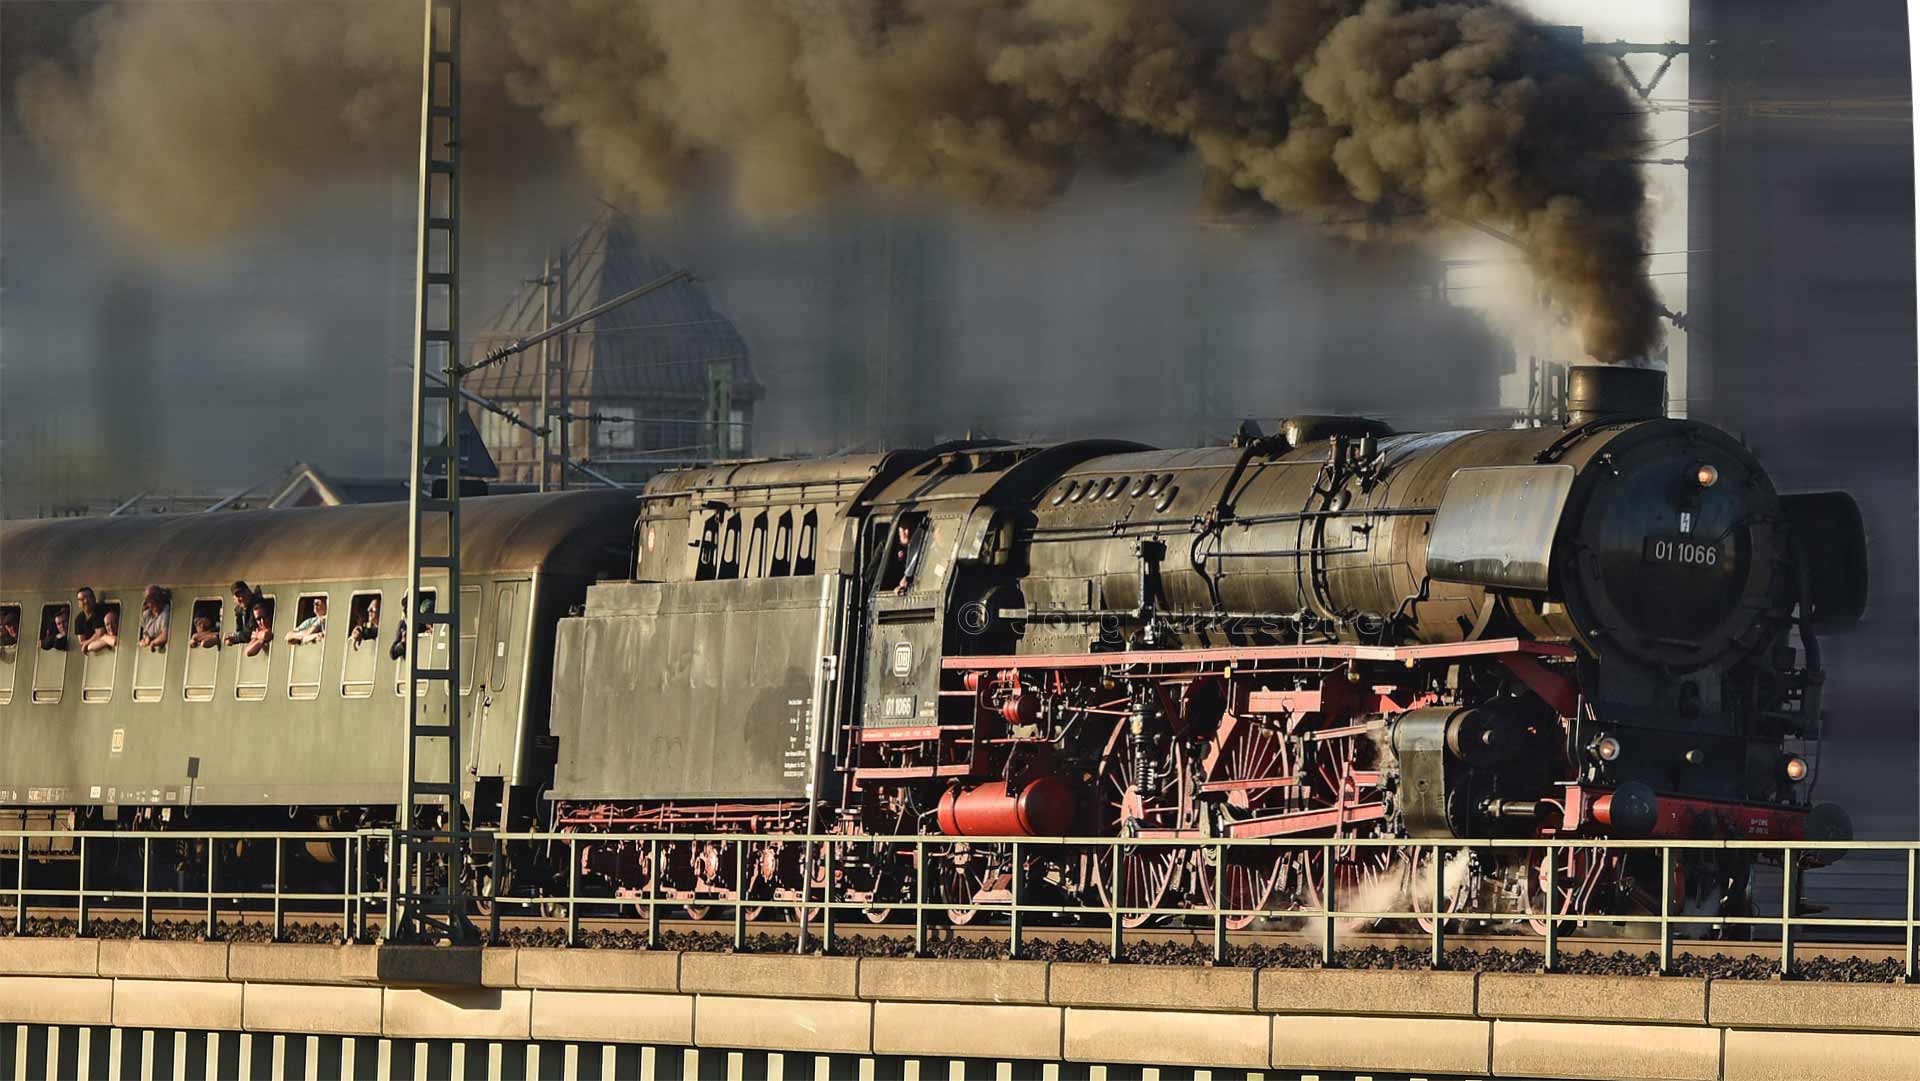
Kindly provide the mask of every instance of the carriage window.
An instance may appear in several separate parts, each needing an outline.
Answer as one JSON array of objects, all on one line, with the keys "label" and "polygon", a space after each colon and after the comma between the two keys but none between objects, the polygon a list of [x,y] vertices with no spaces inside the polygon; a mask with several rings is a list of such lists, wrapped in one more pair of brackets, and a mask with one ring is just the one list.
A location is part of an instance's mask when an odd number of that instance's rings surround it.
[{"label": "carriage window", "polygon": [[815,569],[817,534],[817,511],[808,511],[803,518],[798,537],[793,569],[793,574],[799,576],[812,575]]},{"label": "carriage window", "polygon": [[380,638],[380,592],[355,593],[350,599],[348,632],[344,649],[341,694],[347,698],[371,697],[378,658],[385,647]]},{"label": "carriage window", "polygon": [[[403,653],[396,663],[394,675],[396,696],[404,696],[406,692],[406,679],[408,664],[407,654]],[[437,611],[437,588],[429,588],[423,591],[423,610],[430,614]],[[407,622],[416,645],[428,630],[416,622]],[[441,648],[445,648],[446,638],[446,628],[442,625],[438,630],[438,637]],[[434,667],[434,658],[430,654],[421,658],[422,667]],[[410,606],[403,595],[403,621],[408,620],[410,615]],[[427,693],[428,681],[422,680],[418,684],[418,693],[423,696]]]},{"label": "carriage window", "polygon": [[297,602],[295,627],[284,635],[290,652],[288,693],[291,699],[312,700],[318,697],[323,665],[329,611],[328,598],[323,594],[302,595]]},{"label": "carriage window", "polygon": [[30,701],[47,704],[58,703],[62,695],[68,651],[71,644],[70,629],[70,606],[66,604],[44,605],[40,619]]},{"label": "carriage window", "polygon": [[793,517],[791,511],[783,513],[778,521],[774,536],[771,561],[768,573],[771,577],[787,576],[791,569],[791,553]]},{"label": "carriage window", "polygon": [[99,606],[101,627],[105,632],[113,635],[115,644],[105,645],[97,638],[92,649],[83,653],[82,702],[98,704],[111,701],[119,653],[117,645],[121,630],[120,619],[121,605],[117,602],[102,601]]},{"label": "carriage window", "polygon": [[17,665],[22,611],[20,605],[0,605],[0,705],[11,704],[15,669]]},{"label": "carriage window", "polygon": [[[139,645],[139,636],[134,637],[135,645],[132,696],[133,701],[151,703],[161,701],[164,695],[167,663],[169,652],[167,645],[156,647]],[[169,643],[173,640],[173,628],[168,626],[160,628],[165,632]],[[147,617],[143,615],[140,620],[143,635],[147,628]],[[164,610],[171,613],[170,603]]]},{"label": "carriage window", "polygon": [[761,577],[765,575],[766,548],[769,519],[767,513],[763,512],[756,517],[750,531],[743,577]]},{"label": "carriage window", "polygon": [[39,648],[34,670],[32,702],[46,704],[59,703],[63,690],[68,653],[71,643],[70,606],[66,604],[44,605],[40,625]]},{"label": "carriage window", "polygon": [[198,598],[192,605],[189,642],[184,683],[184,698],[188,701],[210,701],[213,697],[221,648],[220,625],[223,601],[219,598]]},{"label": "carriage window", "polygon": [[471,693],[478,648],[478,640],[482,601],[480,586],[462,587],[459,594],[460,644],[460,694]]},{"label": "carriage window", "polygon": [[718,551],[719,521],[718,515],[711,515],[703,522],[698,548],[695,580],[712,580],[716,575]]},{"label": "carriage window", "polygon": [[726,524],[724,538],[722,542],[717,576],[722,579],[732,579],[740,576],[739,552],[740,546],[741,523],[740,514],[736,513],[729,516]]},{"label": "carriage window", "polygon": [[264,618],[261,628],[252,638],[235,646],[240,651],[235,682],[235,698],[255,702],[266,698],[276,599],[263,593],[256,593],[256,603],[262,610]]}]

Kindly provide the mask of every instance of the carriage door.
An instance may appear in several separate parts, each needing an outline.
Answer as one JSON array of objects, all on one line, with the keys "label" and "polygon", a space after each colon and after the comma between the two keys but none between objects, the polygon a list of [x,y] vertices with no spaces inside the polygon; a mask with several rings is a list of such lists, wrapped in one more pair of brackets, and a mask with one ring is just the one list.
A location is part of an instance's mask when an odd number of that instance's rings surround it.
[{"label": "carriage door", "polygon": [[483,670],[488,674],[479,705],[473,760],[482,776],[502,776],[512,774],[520,727],[519,705],[524,692],[520,677],[525,658],[526,617],[519,606],[531,593],[528,580],[497,582],[494,587],[493,617]]}]

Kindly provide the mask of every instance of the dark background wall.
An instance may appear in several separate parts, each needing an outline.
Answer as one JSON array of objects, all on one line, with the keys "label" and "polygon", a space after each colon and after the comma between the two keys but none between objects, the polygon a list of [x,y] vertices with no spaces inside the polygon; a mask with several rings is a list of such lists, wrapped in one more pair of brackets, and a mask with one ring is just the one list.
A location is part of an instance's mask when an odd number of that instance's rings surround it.
[{"label": "dark background wall", "polygon": [[1866,625],[1825,642],[1830,678],[1818,797],[1847,805],[1862,836],[1885,838],[1920,836],[1920,678],[1916,677],[1916,397],[1914,178],[1906,12],[1898,0],[1850,0],[1846,4],[1814,5],[1788,0],[1698,0],[1692,5],[1693,101],[1717,104],[1717,112],[1697,112],[1694,129],[1719,126],[1691,141],[1690,264],[1694,415],[1742,433],[1786,490],[1846,488],[1861,502],[1870,534],[1872,594]]}]

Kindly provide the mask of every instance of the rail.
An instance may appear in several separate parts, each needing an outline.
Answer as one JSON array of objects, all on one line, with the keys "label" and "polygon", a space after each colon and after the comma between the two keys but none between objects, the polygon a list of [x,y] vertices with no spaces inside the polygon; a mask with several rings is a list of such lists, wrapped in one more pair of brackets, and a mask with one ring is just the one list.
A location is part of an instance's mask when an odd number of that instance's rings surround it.
[{"label": "rail", "polygon": [[[474,915],[486,923],[487,941],[500,941],[503,910],[511,908],[564,914],[566,945],[580,944],[583,912],[615,907],[644,922],[647,948],[660,947],[662,912],[691,905],[730,912],[734,947],[747,948],[750,910],[784,912],[798,935],[797,949],[833,951],[849,914],[912,918],[914,954],[927,953],[930,923],[956,910],[1003,920],[1008,956],[1021,957],[1035,917],[1093,920],[1108,927],[1108,956],[1122,958],[1129,921],[1182,920],[1211,929],[1213,960],[1227,961],[1231,921],[1286,921],[1315,929],[1323,965],[1334,965],[1344,922],[1418,921],[1434,968],[1445,967],[1449,925],[1473,923],[1516,927],[1541,942],[1546,969],[1555,970],[1569,926],[1588,923],[1646,927],[1662,973],[1671,972],[1677,935],[1685,928],[1734,928],[1778,934],[1778,971],[1791,976],[1800,939],[1809,931],[1858,931],[1904,938],[1904,978],[1920,983],[1920,841],[1866,841],[1312,838],[1308,839],[1155,837],[1116,838],[966,837],[907,835],[483,831],[473,833],[493,884],[503,881],[508,846],[564,853],[564,890],[524,896],[479,892]],[[217,938],[220,912],[269,916],[275,942],[285,937],[288,913],[338,913],[347,940],[392,935],[398,873],[394,831],[75,831],[0,829],[0,902],[11,901],[13,933],[26,934],[32,904],[71,901],[80,935],[90,934],[99,909],[138,907],[139,934],[151,936],[156,902],[192,902],[203,911],[205,935]],[[1520,850],[1543,898],[1560,898],[1562,862],[1635,852],[1659,860],[1658,911],[1599,915],[1458,907],[1449,896],[1449,869],[1459,855]],[[1211,897],[1177,905],[1123,904],[1123,889],[1109,889],[1098,903],[1066,893],[1030,898],[1025,874],[1011,874],[1004,900],[928,898],[930,858],[943,858],[957,847],[1005,852],[1005,867],[1023,868],[1032,857],[1055,856],[1065,863],[1096,861],[1105,882],[1125,882],[1129,860],[1153,857],[1212,876]],[[719,847],[737,883],[748,881],[750,850],[771,842],[803,846],[806,887],[766,896],[673,893],[653,874],[643,892],[618,895],[582,891],[583,846],[645,846],[648,867],[660,868],[664,847],[691,842]],[[1780,862],[1779,915],[1676,912],[1675,861],[1700,853],[1749,853]],[[1904,915],[1898,918],[1801,914],[1805,878],[1847,853],[1897,853],[1904,857]],[[1312,904],[1228,906],[1228,874],[1239,867],[1278,866],[1284,859],[1311,872]],[[849,850],[911,852],[911,890],[881,898],[836,884],[836,874],[813,874],[817,860],[832,869]],[[1345,894],[1377,887],[1342,884],[1339,867],[1375,852],[1405,861],[1410,888],[1386,899]],[[156,888],[156,847],[171,863],[175,888]],[[138,885],[122,882],[138,865]]]}]

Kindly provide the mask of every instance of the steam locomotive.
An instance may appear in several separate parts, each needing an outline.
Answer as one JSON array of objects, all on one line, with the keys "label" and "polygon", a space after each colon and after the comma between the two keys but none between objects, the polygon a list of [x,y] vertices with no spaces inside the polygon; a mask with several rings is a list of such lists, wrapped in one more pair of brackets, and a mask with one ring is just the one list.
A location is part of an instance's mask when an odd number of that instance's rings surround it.
[{"label": "steam locomotive", "polygon": [[[1022,887],[1100,899],[1134,914],[1218,901],[1249,914],[1317,906],[1321,888],[1406,890],[1439,870],[1385,847],[1336,843],[1375,837],[1850,837],[1844,811],[1807,802],[1810,766],[1793,748],[1819,734],[1822,629],[1858,620],[1866,604],[1865,537],[1857,507],[1841,492],[1781,496],[1742,444],[1707,424],[1665,419],[1660,372],[1595,366],[1573,370],[1565,427],[1402,434],[1363,417],[1303,416],[1215,447],[1163,450],[1099,439],[1040,446],[975,441],[876,454],[716,465],[659,475],[642,492],[485,497],[464,503],[461,695],[471,757],[461,796],[478,826],[546,825],[584,835],[576,870],[615,897],[657,890],[699,917],[717,900],[796,901],[808,873],[879,918],[918,890],[961,923]],[[341,633],[247,657],[189,647],[179,628],[167,650],[34,657],[27,639],[0,666],[0,820],[15,823],[386,823],[397,803],[404,662],[354,650]],[[42,618],[86,584],[107,600],[170,584],[178,628],[240,576],[288,604],[330,595],[352,619],[404,590],[403,510],[365,507],[5,526],[0,604]],[[1579,915],[1644,910],[1661,876],[1631,856],[1560,847],[1555,875],[1518,849],[1479,850],[1449,862],[1441,879],[1449,907]],[[1737,914],[1747,907],[1752,857],[1733,849],[1675,860],[1671,890],[1679,911]],[[1126,845],[1117,861],[1062,845],[1032,845],[1018,866],[1002,837],[1204,837],[1334,839],[1331,847],[1232,846],[1224,868],[1188,847]],[[532,850],[507,853],[515,881],[475,886],[535,893],[560,870]],[[778,835],[805,831],[849,838],[818,861]],[[744,861],[692,834],[752,836]],[[860,837],[937,836],[920,854]],[[416,636],[416,648],[444,648],[443,627]]]}]

